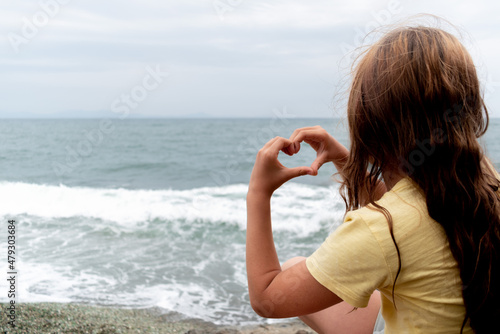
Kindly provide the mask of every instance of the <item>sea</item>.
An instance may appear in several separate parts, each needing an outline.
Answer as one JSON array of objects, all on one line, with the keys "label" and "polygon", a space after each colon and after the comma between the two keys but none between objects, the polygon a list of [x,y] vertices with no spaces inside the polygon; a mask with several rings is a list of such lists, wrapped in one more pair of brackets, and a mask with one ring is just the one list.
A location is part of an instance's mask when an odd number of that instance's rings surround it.
[{"label": "sea", "polygon": [[[217,324],[238,325],[263,323],[267,321],[256,315],[250,307],[245,266],[246,195],[251,172],[257,151],[270,139],[276,136],[289,137],[296,128],[321,125],[345,145],[349,145],[345,119],[290,119],[277,117],[264,119],[8,119],[0,121],[0,265],[6,278],[9,272],[16,271],[15,302],[60,302],[124,308],[158,308],[166,313],[209,321]],[[342,221],[345,207],[333,175],[336,171],[333,164],[323,166],[317,176],[305,176],[291,180],[275,192],[272,199],[272,220],[275,242],[280,262],[297,255],[309,256]],[[492,161],[500,168],[500,119],[493,119],[483,142]],[[316,153],[304,143],[300,153],[292,157],[280,154],[279,159],[287,167],[311,165]],[[15,254],[8,260],[9,221],[15,220]],[[0,279],[0,302],[10,302],[8,280]]]}]

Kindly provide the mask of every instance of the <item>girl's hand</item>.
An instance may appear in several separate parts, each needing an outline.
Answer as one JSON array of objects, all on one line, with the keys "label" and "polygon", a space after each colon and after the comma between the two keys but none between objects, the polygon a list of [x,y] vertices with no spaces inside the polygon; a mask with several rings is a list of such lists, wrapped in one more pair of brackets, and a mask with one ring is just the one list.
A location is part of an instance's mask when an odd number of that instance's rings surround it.
[{"label": "girl's hand", "polygon": [[256,193],[267,196],[271,196],[274,191],[287,181],[298,176],[309,174],[313,174],[313,168],[304,166],[302,167],[288,168],[282,165],[278,160],[278,155],[281,150],[285,152],[290,150],[291,140],[280,137],[275,137],[265,144],[263,148],[259,151],[251,174],[249,186],[249,192]]},{"label": "girl's hand", "polygon": [[341,169],[347,159],[349,153],[348,149],[339,142],[320,126],[313,127],[306,127],[295,130],[291,137],[288,139],[293,143],[283,150],[286,154],[291,155],[298,153],[300,149],[300,143],[303,141],[307,143],[317,152],[317,156],[315,160],[311,165],[312,173],[311,175],[317,175],[319,169],[325,162],[333,162],[339,171]]}]

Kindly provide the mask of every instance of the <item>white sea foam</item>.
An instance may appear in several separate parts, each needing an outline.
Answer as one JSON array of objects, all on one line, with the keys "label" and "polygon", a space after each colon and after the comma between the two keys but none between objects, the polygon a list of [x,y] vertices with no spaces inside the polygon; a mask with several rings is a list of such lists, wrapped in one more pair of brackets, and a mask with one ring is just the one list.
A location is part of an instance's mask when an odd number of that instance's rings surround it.
[{"label": "white sea foam", "polygon": [[[57,270],[49,264],[45,263],[35,263],[27,262],[17,259],[16,264],[17,279],[16,296],[18,302],[69,302],[72,300],[68,295],[72,288],[74,281],[73,279],[69,280],[65,273],[71,272],[71,268],[67,267],[61,270]],[[5,295],[0,295],[0,302],[8,302]]]},{"label": "white sea foam", "polygon": [[[244,296],[239,295],[223,294],[215,286],[214,288],[206,287],[191,283],[171,283],[152,287],[150,286],[141,286],[137,288],[137,292],[146,297],[156,306],[160,307],[166,310],[175,311],[186,315],[190,315],[202,319],[209,320],[215,323],[244,323],[252,319],[255,321],[256,317],[251,310],[249,303],[244,301]],[[240,308],[240,312],[234,312],[234,306],[230,306],[237,300],[237,304],[246,304],[246,310]]]},{"label": "white sea foam", "polygon": [[[156,219],[189,222],[197,221],[235,223],[244,230],[246,222],[246,209],[245,198],[248,186],[242,184],[181,190],[144,190],[110,189],[58,186],[11,182],[0,182],[0,216],[18,216],[23,214],[45,218],[85,217],[115,222],[125,227],[132,227],[139,223]],[[297,233],[308,234],[320,228],[320,222],[338,220],[343,212],[343,205],[333,185],[329,188],[293,183],[288,183],[276,191],[272,199],[273,227],[277,230],[289,230]]]},{"label": "white sea foam", "polygon": [[[91,272],[90,270],[79,270],[66,266],[60,266],[53,264],[18,261],[18,269],[16,292],[17,302],[58,302],[63,303],[72,302],[102,305],[140,308],[159,307],[167,311],[174,311],[189,317],[194,317],[222,324],[235,323],[241,324],[255,322],[258,318],[251,310],[246,294],[238,294],[227,292],[224,288],[224,284],[217,283],[200,285],[193,282],[173,282],[150,285],[138,285],[126,291],[117,291],[116,286],[119,282],[113,277]],[[0,298],[1,303],[10,302],[3,294]]]},{"label": "white sea foam", "polygon": [[[17,266],[20,272],[18,289],[20,302],[74,302],[113,306],[140,307],[156,306],[218,323],[249,323],[258,321],[248,302],[244,256],[244,231],[246,224],[246,199],[247,185],[242,184],[186,190],[148,190],[104,189],[5,182],[0,182],[0,217],[18,219],[19,255]],[[272,199],[272,215],[276,241],[285,245],[278,250],[283,259],[308,252],[326,237],[325,226],[333,227],[340,221],[343,213],[343,203],[333,185],[329,188],[295,183],[288,183],[276,191]],[[1,238],[0,249],[5,249],[5,239]],[[6,302],[6,296],[0,296],[0,302]]]}]

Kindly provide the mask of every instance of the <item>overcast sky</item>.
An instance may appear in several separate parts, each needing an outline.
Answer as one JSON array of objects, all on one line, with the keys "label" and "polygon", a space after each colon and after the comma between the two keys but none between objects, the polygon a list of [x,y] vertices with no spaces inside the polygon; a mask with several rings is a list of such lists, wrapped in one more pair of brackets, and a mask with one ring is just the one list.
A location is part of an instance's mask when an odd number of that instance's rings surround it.
[{"label": "overcast sky", "polygon": [[500,3],[494,0],[470,2],[444,1],[345,1],[185,0],[171,1],[149,0],[106,1],[50,0],[34,1],[2,0],[0,7],[1,18],[0,79],[0,117],[44,117],[51,115],[70,117],[90,117],[122,116],[185,117],[202,114],[218,117],[273,117],[273,110],[286,110],[291,115],[301,117],[324,117],[341,116],[345,109],[342,99],[353,49],[363,43],[362,38],[371,30],[419,13],[430,13],[444,17],[460,28],[465,35],[463,41],[473,55],[484,87],[490,112],[493,116],[500,117],[500,24],[499,17]]}]

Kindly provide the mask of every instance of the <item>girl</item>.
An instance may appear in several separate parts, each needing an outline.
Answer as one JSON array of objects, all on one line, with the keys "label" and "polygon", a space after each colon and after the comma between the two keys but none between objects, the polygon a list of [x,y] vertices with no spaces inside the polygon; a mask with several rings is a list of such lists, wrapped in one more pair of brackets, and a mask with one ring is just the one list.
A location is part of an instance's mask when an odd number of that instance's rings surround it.
[{"label": "girl", "polygon": [[[477,139],[487,131],[488,115],[481,95],[477,74],[470,55],[455,37],[440,29],[419,26],[394,29],[367,50],[356,66],[349,96],[347,111],[351,145],[350,151],[320,127],[297,129],[289,139],[278,137],[271,140],[258,152],[250,180],[247,198],[247,269],[250,299],[253,308],[260,316],[277,318],[298,316],[318,333],[368,333],[385,328],[385,333],[500,333],[500,225],[499,176],[485,156]],[[270,199],[273,192],[288,180],[303,175],[316,175],[319,167],[332,161],[342,177],[341,191],[346,204],[344,223],[308,258],[293,258],[280,267],[274,246],[271,226]],[[279,151],[292,155],[299,152],[301,141],[310,144],[317,152],[317,157],[310,167],[285,168],[277,159]]]}]

